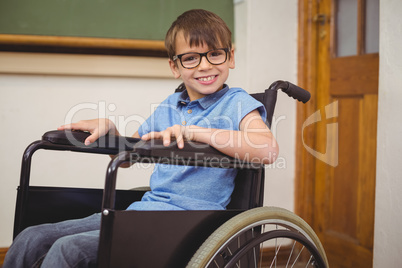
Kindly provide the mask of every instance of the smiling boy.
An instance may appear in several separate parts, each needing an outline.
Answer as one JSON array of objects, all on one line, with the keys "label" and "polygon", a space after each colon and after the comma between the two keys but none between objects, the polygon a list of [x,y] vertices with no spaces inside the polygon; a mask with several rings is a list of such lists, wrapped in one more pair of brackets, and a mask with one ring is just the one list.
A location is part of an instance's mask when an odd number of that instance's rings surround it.
[{"label": "smiling boy", "polygon": [[[278,148],[275,139],[263,120],[266,116],[264,106],[240,88],[229,88],[225,83],[229,75],[229,70],[235,67],[234,51],[231,41],[231,32],[221,18],[211,12],[203,10],[191,10],[184,13],[173,23],[166,36],[165,43],[169,58],[169,65],[175,78],[183,81],[185,88],[184,92],[171,94],[140,127],[133,136],[145,140],[162,139],[165,146],[176,140],[179,148],[183,148],[185,140],[206,143],[228,155],[242,159],[250,159],[266,164],[272,163],[276,159]],[[100,222],[99,214],[84,219],[67,221],[57,224],[36,226],[28,228],[18,235],[5,258],[4,268],[13,267],[96,267]],[[201,167],[170,166],[157,164],[150,180],[151,191],[146,193],[141,201],[133,203],[128,209],[138,210],[221,210],[226,208],[234,187],[235,169],[224,169]],[[108,133],[119,135],[115,125],[109,119],[94,119],[61,126],[58,130],[71,129],[91,132],[85,143],[90,144]]]}]

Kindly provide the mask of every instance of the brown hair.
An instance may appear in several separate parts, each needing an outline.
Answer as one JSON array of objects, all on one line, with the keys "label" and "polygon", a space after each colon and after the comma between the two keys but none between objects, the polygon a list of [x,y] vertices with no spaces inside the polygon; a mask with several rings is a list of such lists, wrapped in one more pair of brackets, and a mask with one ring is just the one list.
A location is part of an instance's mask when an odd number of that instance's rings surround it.
[{"label": "brown hair", "polygon": [[169,58],[172,59],[175,54],[176,37],[178,33],[182,31],[184,36],[189,43],[190,46],[198,46],[204,44],[213,49],[218,48],[227,48],[230,50],[232,46],[231,39],[231,31],[223,20],[219,16],[212,12],[200,9],[194,9],[185,12],[176,19],[172,24],[165,37],[165,46],[167,50]]}]

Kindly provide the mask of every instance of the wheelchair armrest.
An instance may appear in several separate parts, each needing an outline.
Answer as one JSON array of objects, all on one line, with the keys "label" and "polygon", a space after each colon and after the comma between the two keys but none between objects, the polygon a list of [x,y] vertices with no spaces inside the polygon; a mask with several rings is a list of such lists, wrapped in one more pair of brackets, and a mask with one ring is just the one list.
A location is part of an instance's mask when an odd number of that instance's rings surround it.
[{"label": "wheelchair armrest", "polygon": [[134,145],[134,152],[138,153],[141,157],[152,157],[175,158],[188,158],[186,157],[196,158],[197,156],[201,156],[205,158],[211,158],[215,157],[217,158],[222,157],[231,158],[216,149],[211,146],[207,144],[197,142],[185,141],[183,149],[178,149],[176,141],[172,142],[169,146],[164,146],[162,140],[158,140],[142,141],[142,140]]},{"label": "wheelchair armrest", "polygon": [[198,142],[186,141],[183,148],[179,149],[176,142],[172,142],[169,146],[164,146],[162,140],[157,140],[143,141],[141,140],[134,145],[134,150],[129,154],[130,161],[141,162],[146,162],[177,165],[186,165],[210,167],[225,168],[255,169],[259,169],[263,166],[262,164],[249,162],[228,156],[219,151],[210,145]]},{"label": "wheelchair armrest", "polygon": [[105,154],[111,154],[113,155],[118,153],[121,151],[129,151],[133,150],[134,144],[141,140],[137,138],[109,135],[104,136],[100,138],[95,142],[89,145],[85,145],[84,142],[87,137],[91,135],[89,132],[78,131],[64,130],[55,130],[53,131],[49,131],[43,134],[42,141],[46,141],[53,145],[52,149],[61,149],[85,152]]},{"label": "wheelchair armrest", "polygon": [[42,136],[42,140],[51,143],[53,149],[69,150],[76,151],[93,153],[110,154],[114,155],[124,151],[131,152],[127,161],[159,163],[181,165],[191,165],[215,167],[230,168],[253,168],[251,165],[255,166],[254,168],[260,168],[262,165],[255,163],[249,163],[226,155],[209,145],[197,142],[184,142],[184,148],[179,149],[176,142],[172,142],[169,146],[164,146],[162,140],[154,140],[146,141],[136,138],[121,136],[107,135],[100,138],[95,142],[88,146],[84,144],[85,139],[91,134],[87,132],[66,130],[60,131],[56,130],[47,132]]}]

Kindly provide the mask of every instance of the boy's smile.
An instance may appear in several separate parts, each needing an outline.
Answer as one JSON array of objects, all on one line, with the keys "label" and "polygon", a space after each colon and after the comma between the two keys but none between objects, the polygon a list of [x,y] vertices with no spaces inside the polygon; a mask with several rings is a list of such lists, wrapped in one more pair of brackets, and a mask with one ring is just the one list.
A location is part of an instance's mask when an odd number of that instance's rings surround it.
[{"label": "boy's smile", "polygon": [[[224,84],[228,77],[229,73],[229,69],[233,69],[235,67],[234,56],[234,49],[231,49],[228,53],[226,62],[219,65],[214,65],[209,62],[205,56],[201,58],[201,62],[197,67],[190,69],[184,68],[180,63],[180,58],[175,61],[169,59],[169,65],[176,79],[181,77],[185,85],[191,101],[199,99],[207,95],[212,94],[222,89]],[[204,43],[199,46],[190,46],[188,42],[184,37],[183,33],[179,32],[176,37],[176,55],[178,55],[191,52],[204,53],[212,49]]]},{"label": "boy's smile", "polygon": [[213,82],[217,76],[209,76],[205,77],[201,77],[197,79],[201,82],[205,82],[205,84],[208,84]]}]

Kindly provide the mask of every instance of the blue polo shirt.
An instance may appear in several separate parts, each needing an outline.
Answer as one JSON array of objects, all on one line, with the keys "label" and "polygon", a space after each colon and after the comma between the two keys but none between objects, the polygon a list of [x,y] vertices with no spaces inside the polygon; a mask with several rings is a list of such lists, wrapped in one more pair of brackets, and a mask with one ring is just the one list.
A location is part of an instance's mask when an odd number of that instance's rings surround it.
[{"label": "blue polo shirt", "polygon": [[[151,191],[146,193],[141,200],[130,205],[128,210],[224,210],[230,201],[230,197],[234,188],[234,179],[237,173],[237,169],[214,168],[160,164],[156,164],[150,179]],[[241,119],[256,108],[265,122],[266,112],[264,106],[241,88],[230,88],[225,85],[223,89],[215,93],[191,102],[186,91],[172,94],[158,106],[151,116],[141,125],[138,131],[140,136],[153,131],[162,131],[175,124],[186,125],[195,125],[207,128],[234,130],[239,130]]]}]

